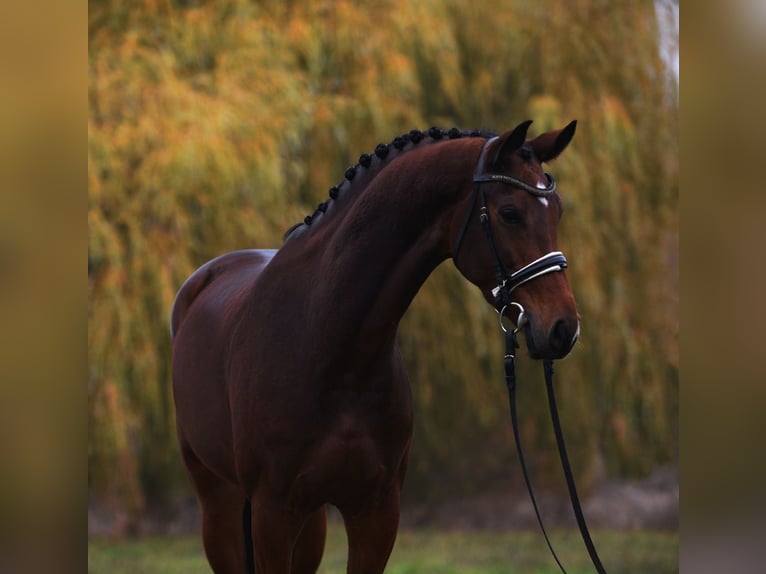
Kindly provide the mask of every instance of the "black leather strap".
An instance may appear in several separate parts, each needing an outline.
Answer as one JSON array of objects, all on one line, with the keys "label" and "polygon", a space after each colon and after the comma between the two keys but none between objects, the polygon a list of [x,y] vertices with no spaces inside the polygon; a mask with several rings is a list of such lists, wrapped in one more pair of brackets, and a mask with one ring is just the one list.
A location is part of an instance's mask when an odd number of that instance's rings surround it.
[{"label": "black leather strap", "polygon": [[546,172],[545,174],[548,180],[548,185],[542,188],[531,185],[515,177],[501,174],[485,174],[477,172],[473,179],[474,183],[497,182],[505,183],[524,190],[533,195],[540,197],[546,197],[551,195],[556,189],[556,183],[552,174]]},{"label": "black leather strap", "polygon": [[566,258],[562,252],[551,252],[511,274],[500,287],[506,287],[509,293],[522,284],[538,276],[551,272],[558,271],[562,271],[567,268],[568,264]]},{"label": "black leather strap", "polygon": [[480,188],[475,179],[483,173],[485,160],[488,148],[493,141],[497,139],[497,135],[486,140],[482,147],[474,176],[474,184],[470,204],[459,233],[453,251],[453,260],[457,261],[457,257],[476,205]]},{"label": "black leather strap", "polygon": [[[566,480],[572,506],[581,535],[592,562],[598,574],[607,574],[601,562],[589,533],[579,500],[571,468],[566,450],[553,387],[553,362],[546,359],[543,363],[548,398],[558,450]],[[524,480],[534,509],[537,520],[546,542],[553,557],[562,572],[567,573],[556,554],[543,523],[529,477],[520,439],[516,394],[517,388],[515,370],[515,353],[518,346],[514,331],[508,329],[505,334],[506,338],[506,353],[504,358],[505,376],[506,385],[508,390],[511,421],[515,442]]]},{"label": "black leather strap", "polygon": [[517,452],[522,470],[523,477],[534,509],[537,520],[551,554],[561,570],[565,574],[567,574],[557,555],[550,540],[542,520],[528,473],[520,438],[516,398],[515,354],[515,350],[518,346],[514,332],[508,328],[506,332],[506,353],[504,358],[506,385],[508,390],[511,421]]},{"label": "black leather strap", "polygon": [[555,399],[553,384],[553,362],[547,359],[543,364],[550,411],[558,449],[569,493],[570,499],[580,532],[589,555],[598,573],[602,574],[606,573],[590,536],[580,503],[566,449]]}]

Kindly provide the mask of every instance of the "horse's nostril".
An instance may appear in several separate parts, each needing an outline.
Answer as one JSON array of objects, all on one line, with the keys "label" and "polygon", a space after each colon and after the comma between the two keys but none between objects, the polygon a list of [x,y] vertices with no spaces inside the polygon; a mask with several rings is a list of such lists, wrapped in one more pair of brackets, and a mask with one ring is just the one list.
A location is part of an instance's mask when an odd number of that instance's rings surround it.
[{"label": "horse's nostril", "polygon": [[571,348],[575,341],[575,331],[570,327],[565,319],[559,319],[554,325],[549,338],[550,349],[557,354],[566,354]]}]

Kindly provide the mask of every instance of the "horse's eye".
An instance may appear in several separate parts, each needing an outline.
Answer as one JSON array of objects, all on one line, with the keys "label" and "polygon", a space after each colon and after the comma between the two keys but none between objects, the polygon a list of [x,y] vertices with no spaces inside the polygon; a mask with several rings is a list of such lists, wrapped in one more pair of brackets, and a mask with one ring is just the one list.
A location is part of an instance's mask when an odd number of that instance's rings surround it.
[{"label": "horse's eye", "polygon": [[510,225],[519,225],[523,223],[523,219],[521,214],[513,205],[507,205],[499,208],[498,213],[503,222]]}]

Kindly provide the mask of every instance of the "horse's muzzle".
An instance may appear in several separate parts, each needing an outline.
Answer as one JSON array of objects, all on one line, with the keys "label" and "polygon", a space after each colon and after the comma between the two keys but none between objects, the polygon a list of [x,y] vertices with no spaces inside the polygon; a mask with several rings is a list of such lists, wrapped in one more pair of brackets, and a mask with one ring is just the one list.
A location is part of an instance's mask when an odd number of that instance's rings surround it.
[{"label": "horse's muzzle", "polygon": [[556,320],[547,334],[537,331],[531,321],[527,324],[524,330],[529,355],[535,359],[561,359],[569,353],[578,339],[580,331],[579,321],[576,316],[571,318],[567,317],[562,317]]}]

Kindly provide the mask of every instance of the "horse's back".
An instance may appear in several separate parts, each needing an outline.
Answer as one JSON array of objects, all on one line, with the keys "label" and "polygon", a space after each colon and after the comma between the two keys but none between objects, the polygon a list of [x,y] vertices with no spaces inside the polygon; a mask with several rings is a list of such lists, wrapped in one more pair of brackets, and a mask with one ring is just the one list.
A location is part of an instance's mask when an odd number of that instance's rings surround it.
[{"label": "horse's back", "polygon": [[244,286],[255,280],[262,270],[271,260],[277,250],[258,250],[252,249],[231,252],[212,259],[201,266],[188,277],[179,290],[174,301],[171,313],[171,340],[175,338],[181,326],[194,303],[207,288],[227,275],[232,289],[239,285]]}]

